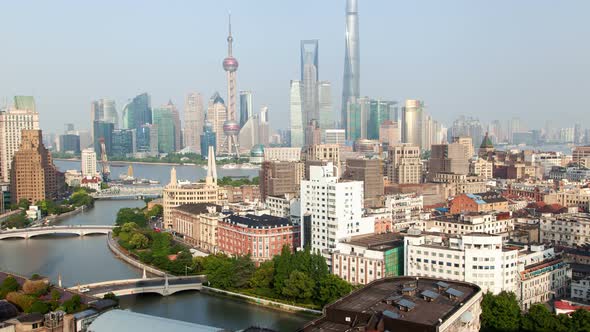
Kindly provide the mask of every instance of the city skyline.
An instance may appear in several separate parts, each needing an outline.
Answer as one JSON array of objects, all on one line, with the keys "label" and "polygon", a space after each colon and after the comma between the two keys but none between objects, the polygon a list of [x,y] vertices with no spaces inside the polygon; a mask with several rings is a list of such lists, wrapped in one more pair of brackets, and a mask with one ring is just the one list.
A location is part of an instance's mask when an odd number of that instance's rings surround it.
[{"label": "city skyline", "polygon": [[[345,0],[316,4],[317,10],[303,12],[299,3],[276,4],[271,1],[260,1],[260,7],[233,1],[202,5],[203,9],[190,20],[182,19],[193,13],[193,5],[174,2],[166,8],[147,2],[139,13],[133,12],[133,5],[108,3],[66,7],[59,2],[50,5],[38,3],[39,14],[32,13],[32,19],[42,23],[51,16],[52,22],[42,31],[23,26],[7,18],[7,30],[0,32],[0,39],[10,42],[13,51],[0,66],[7,79],[0,83],[1,100],[10,100],[12,95],[33,95],[37,98],[43,129],[59,133],[61,127],[59,117],[67,115],[77,127],[90,129],[88,111],[92,100],[106,98],[115,100],[119,113],[129,98],[146,91],[154,97],[154,105],[163,104],[170,99],[181,105],[187,92],[197,91],[206,96],[224,89],[224,79],[218,60],[223,57],[226,32],[225,18],[229,8],[234,14],[234,24],[240,29],[240,37],[235,46],[242,64],[238,90],[253,90],[255,109],[268,104],[271,113],[279,115],[271,117],[274,129],[288,127],[289,80],[299,76],[299,41],[305,39],[318,39],[323,46],[319,61],[323,79],[332,82],[334,114],[340,109],[345,25]],[[459,1],[444,5],[429,1],[417,4],[359,1],[360,38],[362,42],[362,95],[402,102],[407,99],[423,99],[429,113],[449,126],[458,115],[474,116],[487,123],[495,118],[506,119],[515,114],[523,118],[535,115],[539,122],[531,125],[541,127],[544,118],[558,121],[558,126],[587,120],[584,92],[589,85],[588,49],[579,42],[590,30],[577,17],[590,5],[576,1],[554,9],[550,1],[505,2],[486,5]],[[107,14],[115,20],[129,18],[129,26],[88,27],[82,19]],[[322,27],[294,25],[301,19],[322,21]],[[144,23],[156,18],[170,24],[159,24],[156,32]],[[6,12],[19,11],[22,4],[2,4]],[[421,17],[430,23],[423,26],[407,25]],[[74,20],[67,24],[54,22],[63,14]],[[264,46],[270,37],[273,41],[272,56]],[[265,24],[250,24],[258,17],[265,17]],[[384,36],[382,23],[385,18],[390,24]],[[389,22],[391,12],[402,13]],[[206,44],[213,52],[199,52]],[[75,32],[69,28],[72,24],[78,26]],[[557,108],[561,116],[554,115]]]}]

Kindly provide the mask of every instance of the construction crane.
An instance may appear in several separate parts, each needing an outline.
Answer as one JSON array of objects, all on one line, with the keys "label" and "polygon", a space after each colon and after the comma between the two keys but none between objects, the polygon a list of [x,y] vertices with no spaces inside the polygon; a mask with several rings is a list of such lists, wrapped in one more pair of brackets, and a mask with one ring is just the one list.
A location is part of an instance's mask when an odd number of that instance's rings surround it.
[{"label": "construction crane", "polygon": [[105,141],[104,137],[100,137],[101,157],[101,174],[104,182],[109,182],[110,170],[107,155]]}]

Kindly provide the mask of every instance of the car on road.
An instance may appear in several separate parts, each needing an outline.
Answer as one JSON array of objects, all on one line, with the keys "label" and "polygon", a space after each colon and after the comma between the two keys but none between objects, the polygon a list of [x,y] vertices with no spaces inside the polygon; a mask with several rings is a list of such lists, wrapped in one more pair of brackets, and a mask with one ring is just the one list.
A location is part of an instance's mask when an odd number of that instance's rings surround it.
[{"label": "car on road", "polygon": [[79,290],[79,292],[84,293],[89,292],[90,290],[90,288],[86,287],[81,287]]}]

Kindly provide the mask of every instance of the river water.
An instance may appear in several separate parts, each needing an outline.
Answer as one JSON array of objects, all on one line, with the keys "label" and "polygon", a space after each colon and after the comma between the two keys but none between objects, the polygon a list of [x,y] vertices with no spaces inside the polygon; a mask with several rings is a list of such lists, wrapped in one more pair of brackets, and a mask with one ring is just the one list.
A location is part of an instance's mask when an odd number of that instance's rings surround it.
[{"label": "river water", "polygon": [[[133,169],[134,177],[141,179],[150,179],[159,181],[162,184],[167,184],[170,179],[170,172],[173,166],[169,165],[141,164],[131,164]],[[182,180],[197,181],[205,178],[207,171],[200,166],[180,165],[175,166],[178,180]],[[225,169],[218,165],[217,172],[219,178],[226,176],[250,176],[248,177],[258,176],[258,169]],[[79,161],[56,160],[55,164],[61,171],[70,170],[80,170],[81,165]],[[127,174],[129,164],[123,164],[114,162],[116,166],[110,166],[112,179],[119,179],[119,175],[123,174]]]},{"label": "river water", "polygon": [[[46,236],[25,240],[16,239],[0,241],[0,269],[28,276],[37,273],[48,277],[56,282],[61,273],[63,286],[68,287],[79,284],[119,279],[140,278],[142,273],[114,257],[107,247],[105,236],[97,235],[84,237],[70,236]],[[258,326],[270,328],[280,331],[294,331],[312,318],[306,316],[278,311],[229,298],[197,292],[185,292],[166,297],[151,294],[123,297],[121,301],[121,307],[138,312],[233,330],[243,329],[249,326]],[[61,222],[66,225],[96,225],[113,224],[118,210],[123,207],[138,207],[144,205],[143,201],[134,200],[130,201],[112,200],[114,201],[97,201],[95,207]],[[162,176],[155,171],[149,171],[150,165],[140,165],[135,169],[142,169],[147,174]],[[187,169],[185,175],[195,177],[199,175],[193,170]],[[160,167],[156,166],[157,170],[169,171],[169,166]]]}]

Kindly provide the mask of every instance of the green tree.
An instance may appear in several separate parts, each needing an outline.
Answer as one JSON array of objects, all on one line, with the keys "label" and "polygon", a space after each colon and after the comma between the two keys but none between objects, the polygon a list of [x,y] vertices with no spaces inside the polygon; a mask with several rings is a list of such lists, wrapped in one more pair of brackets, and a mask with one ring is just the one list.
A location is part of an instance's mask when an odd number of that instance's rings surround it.
[{"label": "green tree", "polygon": [[314,281],[306,274],[300,271],[293,271],[285,282],[284,286],[281,291],[282,295],[292,299],[307,301],[311,299],[313,295],[314,289]]},{"label": "green tree", "polygon": [[557,328],[557,317],[550,312],[543,304],[534,304],[525,315],[521,318],[521,329],[524,331],[529,331],[533,332],[538,331],[555,331]]},{"label": "green tree", "polygon": [[211,255],[206,257],[203,262],[204,268],[204,273],[207,275],[207,279],[213,287],[217,288],[226,289],[230,289],[234,283],[233,279],[234,275],[234,265],[231,261],[227,256],[218,254],[219,255]]},{"label": "green tree", "polygon": [[145,215],[141,210],[133,208],[123,208],[118,211],[116,219],[116,225],[122,225],[129,222],[133,222],[137,224],[141,228],[145,228],[147,225],[147,219]]},{"label": "green tree", "polygon": [[61,298],[61,294],[57,289],[53,289],[51,292],[51,296],[52,300],[56,301],[60,299]]},{"label": "green tree", "polygon": [[136,231],[138,227],[138,226],[136,223],[132,222],[126,222],[128,223],[124,223],[121,227],[121,230],[122,232],[131,233]]},{"label": "green tree", "polygon": [[330,303],[346,295],[352,291],[352,285],[351,285],[337,276],[332,274],[327,274],[319,283],[319,288],[317,296],[317,302],[321,304],[322,306]]},{"label": "green tree", "polygon": [[582,309],[578,309],[573,313],[571,315],[571,319],[569,329],[569,331],[575,332],[582,331],[590,331],[590,312],[586,310]]},{"label": "green tree", "polygon": [[240,256],[233,259],[234,273],[233,288],[244,288],[248,286],[251,279],[255,272],[256,268],[249,255],[244,256]]},{"label": "green tree", "polygon": [[39,313],[44,314],[50,311],[50,305],[44,302],[37,300],[31,305],[30,310],[31,313]]},{"label": "green tree", "polygon": [[20,285],[17,281],[13,276],[9,276],[4,279],[4,280],[0,285],[0,298],[4,299],[8,293],[17,291],[20,289]]},{"label": "green tree", "polygon": [[163,214],[163,209],[162,205],[158,204],[155,204],[146,214],[146,215],[148,218],[152,218],[161,217]]},{"label": "green tree", "polygon": [[131,236],[129,243],[133,248],[138,249],[144,249],[148,247],[149,242],[148,238],[144,235],[140,233],[136,233]]},{"label": "green tree", "polygon": [[25,198],[21,198],[18,203],[18,207],[23,209],[26,210],[29,208],[30,204],[29,200]]},{"label": "green tree", "polygon": [[76,294],[77,295],[71,296],[73,297],[68,300],[63,302],[63,306],[66,312],[66,313],[71,314],[69,313],[74,313],[82,308],[81,304],[81,300],[80,296]]},{"label": "green tree", "polygon": [[514,293],[502,292],[498,295],[494,295],[488,292],[484,296],[482,302],[482,313],[480,317],[481,325],[481,331],[486,332],[495,332],[504,331],[508,332],[515,331],[519,331],[521,314],[519,306]]},{"label": "green tree", "polygon": [[273,258],[275,270],[274,281],[274,287],[277,293],[282,293],[283,286],[293,270],[292,259],[292,254],[290,249],[287,245],[282,248],[281,254]]},{"label": "green tree", "polygon": [[267,289],[271,289],[274,277],[275,272],[274,263],[273,261],[268,261],[261,263],[254,273],[250,281],[251,288]]}]

